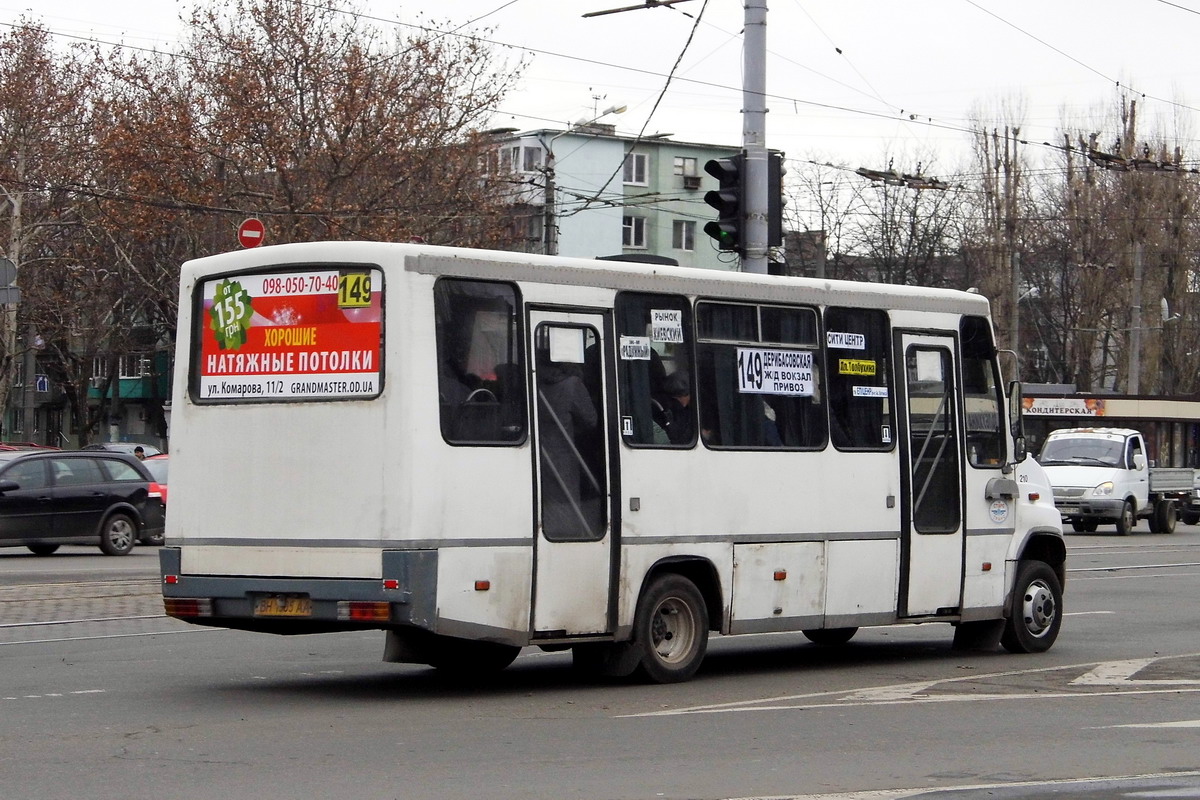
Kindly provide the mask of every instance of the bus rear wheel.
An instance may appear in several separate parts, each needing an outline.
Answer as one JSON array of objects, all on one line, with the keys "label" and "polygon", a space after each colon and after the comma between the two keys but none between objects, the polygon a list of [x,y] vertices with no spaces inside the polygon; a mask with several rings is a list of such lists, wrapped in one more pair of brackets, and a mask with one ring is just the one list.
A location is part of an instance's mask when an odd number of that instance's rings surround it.
[{"label": "bus rear wheel", "polygon": [[709,619],[704,599],[694,583],[680,575],[666,574],[658,577],[648,587],[639,602],[634,625],[634,642],[640,650],[639,673],[653,682],[662,683],[682,682],[691,678],[699,668],[707,649]]},{"label": "bus rear wheel", "polygon": [[1057,576],[1051,567],[1043,561],[1021,561],[1010,602],[1009,613],[1000,642],[1004,649],[1013,653],[1035,653],[1048,651],[1056,640],[1062,620],[1062,588]]}]

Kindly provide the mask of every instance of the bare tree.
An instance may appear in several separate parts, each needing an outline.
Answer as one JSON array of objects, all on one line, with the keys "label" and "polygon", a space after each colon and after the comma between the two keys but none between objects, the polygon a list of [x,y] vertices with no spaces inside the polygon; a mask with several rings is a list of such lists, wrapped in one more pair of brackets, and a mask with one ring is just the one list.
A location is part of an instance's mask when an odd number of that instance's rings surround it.
[{"label": "bare tree", "polygon": [[[40,294],[39,273],[62,262],[66,243],[79,225],[78,199],[61,190],[65,181],[86,157],[85,99],[91,87],[85,52],[80,48],[72,48],[63,53],[53,51],[47,29],[28,23],[12,29],[0,39],[0,213],[7,217],[8,233],[3,250],[17,268],[22,300],[19,308],[10,304],[3,316],[3,333],[0,337],[0,396],[4,408],[21,409],[23,438],[33,438],[33,386],[35,362],[32,349],[45,340],[40,311],[44,298]],[[16,375],[23,375],[23,390],[20,402],[13,402],[13,383]]]}]

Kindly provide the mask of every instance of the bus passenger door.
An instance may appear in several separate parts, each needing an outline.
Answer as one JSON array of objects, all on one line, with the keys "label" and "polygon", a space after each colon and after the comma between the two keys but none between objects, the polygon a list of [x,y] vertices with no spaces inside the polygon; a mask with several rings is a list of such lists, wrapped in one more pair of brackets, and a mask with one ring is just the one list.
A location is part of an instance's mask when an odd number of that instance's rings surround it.
[{"label": "bus passenger door", "polygon": [[899,615],[909,617],[956,613],[961,606],[964,548],[961,429],[955,363],[955,341],[952,336],[896,332],[896,363],[901,366],[902,397],[898,415],[901,427],[902,498]]},{"label": "bus passenger door", "polygon": [[533,620],[534,633],[561,635],[609,632],[613,548],[608,433],[611,429],[606,376],[612,373],[605,341],[608,320],[600,313],[530,311],[534,404],[537,498]]}]

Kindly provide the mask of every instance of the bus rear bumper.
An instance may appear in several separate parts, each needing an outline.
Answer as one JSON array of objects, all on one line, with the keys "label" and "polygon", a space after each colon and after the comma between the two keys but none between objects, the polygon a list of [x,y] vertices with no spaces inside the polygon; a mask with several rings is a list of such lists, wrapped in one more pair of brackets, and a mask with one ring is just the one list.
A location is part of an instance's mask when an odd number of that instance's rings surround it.
[{"label": "bus rear bumper", "polygon": [[402,627],[436,629],[437,550],[382,550],[383,578],[319,578],[225,575],[192,575],[181,572],[181,550],[177,547],[165,547],[159,551],[165,614],[190,623],[280,634],[295,634]]}]

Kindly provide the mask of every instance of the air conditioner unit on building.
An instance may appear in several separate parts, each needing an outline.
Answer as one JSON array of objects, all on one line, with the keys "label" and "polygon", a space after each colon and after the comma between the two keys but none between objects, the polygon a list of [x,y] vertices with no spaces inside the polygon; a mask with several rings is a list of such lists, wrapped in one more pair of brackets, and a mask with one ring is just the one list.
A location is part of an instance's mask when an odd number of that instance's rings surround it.
[{"label": "air conditioner unit on building", "polygon": [[701,176],[683,176],[683,185],[686,190],[698,190],[701,185]]},{"label": "air conditioner unit on building", "polygon": [[105,385],[107,378],[104,376],[93,376],[90,380],[90,384],[92,388],[96,389],[100,389]]}]

